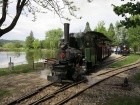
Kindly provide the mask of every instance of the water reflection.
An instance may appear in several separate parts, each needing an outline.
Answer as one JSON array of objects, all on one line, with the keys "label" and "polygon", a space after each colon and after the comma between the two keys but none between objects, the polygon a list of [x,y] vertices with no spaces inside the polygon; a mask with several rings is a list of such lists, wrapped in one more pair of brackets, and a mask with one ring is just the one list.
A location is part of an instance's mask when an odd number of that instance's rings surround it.
[{"label": "water reflection", "polygon": [[29,64],[33,62],[33,61],[35,62],[39,62],[47,58],[54,58],[56,54],[57,51],[51,51],[43,50],[45,51],[38,50],[36,51],[21,52],[0,52],[0,68],[8,67],[8,64],[10,60],[10,56],[11,57],[11,61],[15,64],[14,65],[24,64],[29,63]]}]

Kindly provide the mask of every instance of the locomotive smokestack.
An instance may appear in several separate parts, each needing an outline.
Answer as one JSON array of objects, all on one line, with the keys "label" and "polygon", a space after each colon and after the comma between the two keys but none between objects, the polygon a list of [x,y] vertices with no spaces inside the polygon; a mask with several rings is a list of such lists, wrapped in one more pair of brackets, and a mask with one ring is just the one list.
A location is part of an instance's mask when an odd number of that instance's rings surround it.
[{"label": "locomotive smokestack", "polygon": [[64,23],[64,41],[68,43],[69,43],[69,23]]}]

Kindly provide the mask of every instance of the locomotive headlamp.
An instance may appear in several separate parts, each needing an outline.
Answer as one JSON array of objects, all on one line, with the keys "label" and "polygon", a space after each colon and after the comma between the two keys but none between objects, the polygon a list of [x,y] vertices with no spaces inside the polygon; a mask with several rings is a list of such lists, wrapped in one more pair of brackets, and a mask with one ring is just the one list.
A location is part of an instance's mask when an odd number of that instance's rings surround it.
[{"label": "locomotive headlamp", "polygon": [[64,55],[66,54],[62,52],[61,54],[60,52],[60,56],[63,60],[64,59],[66,55]]}]

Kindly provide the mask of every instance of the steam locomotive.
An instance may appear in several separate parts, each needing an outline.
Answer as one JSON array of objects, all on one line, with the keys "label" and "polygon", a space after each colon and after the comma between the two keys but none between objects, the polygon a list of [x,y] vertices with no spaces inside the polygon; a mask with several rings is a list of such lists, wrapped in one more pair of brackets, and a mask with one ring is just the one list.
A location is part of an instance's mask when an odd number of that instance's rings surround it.
[{"label": "steam locomotive", "polygon": [[69,80],[70,81],[78,81],[84,78],[84,77],[82,74],[96,65],[101,61],[110,56],[111,55],[111,51],[109,45],[110,41],[104,34],[97,32],[92,31],[84,33],[73,33],[69,34],[69,25],[70,24],[66,23],[64,25],[64,39],[60,44],[60,48],[57,53],[57,62],[53,63],[52,65],[51,74],[47,76],[47,78],[49,81],[56,82],[64,82]]},{"label": "steam locomotive", "polygon": [[128,46],[127,45],[123,45],[122,47],[121,45],[121,54],[124,56],[126,56],[130,54],[130,51]]}]

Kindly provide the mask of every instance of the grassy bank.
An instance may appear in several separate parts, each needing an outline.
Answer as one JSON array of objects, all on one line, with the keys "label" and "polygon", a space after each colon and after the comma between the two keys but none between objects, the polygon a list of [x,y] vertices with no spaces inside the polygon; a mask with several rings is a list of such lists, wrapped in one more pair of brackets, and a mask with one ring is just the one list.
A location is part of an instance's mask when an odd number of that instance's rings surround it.
[{"label": "grassy bank", "polygon": [[53,51],[57,51],[57,49],[52,50],[50,49],[33,49],[19,48],[6,48],[0,47],[0,52],[5,52],[6,51],[11,52],[15,51],[13,52],[24,52],[33,51],[31,52],[38,51],[47,51],[48,52]]},{"label": "grassy bank", "polygon": [[4,89],[0,89],[0,97],[2,97],[8,95],[12,93],[12,91]]},{"label": "grassy bank", "polygon": [[135,74],[133,77],[132,75],[131,82],[135,83],[140,84],[140,73]]},{"label": "grassy bank", "polygon": [[3,76],[11,74],[16,74],[25,73],[38,71],[43,68],[43,63],[39,62],[41,63],[35,63],[34,65],[34,69],[32,64],[25,64],[14,66],[14,70],[11,71],[7,68],[0,68],[0,76]]},{"label": "grassy bank", "polygon": [[128,56],[128,57],[121,61],[113,64],[108,67],[112,68],[116,68],[119,67],[132,63],[136,62],[139,58],[140,60],[140,56],[138,55],[131,54],[131,55]]},{"label": "grassy bank", "polygon": [[129,97],[123,96],[125,97],[118,97],[110,101],[109,101],[105,104],[103,105],[140,105],[140,96],[139,98],[137,97]]},{"label": "grassy bank", "polygon": [[0,52],[3,52],[7,51],[5,52],[9,51],[8,52],[12,51],[13,53],[13,51],[18,52],[25,52],[27,50],[24,48],[9,48],[11,49],[7,48],[4,48],[0,47]]}]

